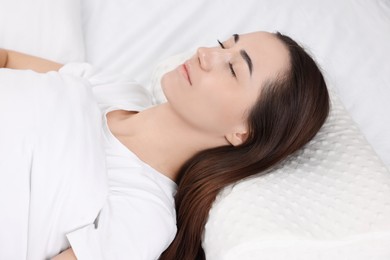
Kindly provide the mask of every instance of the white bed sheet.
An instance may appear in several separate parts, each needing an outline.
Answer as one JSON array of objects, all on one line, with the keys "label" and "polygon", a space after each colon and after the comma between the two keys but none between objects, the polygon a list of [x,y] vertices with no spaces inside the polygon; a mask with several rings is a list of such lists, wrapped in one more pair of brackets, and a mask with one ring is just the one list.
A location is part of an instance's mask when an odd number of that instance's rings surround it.
[{"label": "white bed sheet", "polygon": [[85,53],[83,34],[81,23],[80,6],[80,0],[36,0],[32,1],[26,0],[0,0],[0,48],[11,49],[63,63],[81,61],[85,59],[84,55]]},{"label": "white bed sheet", "polygon": [[253,0],[240,1],[230,0],[169,1],[149,0],[122,1],[118,0],[82,0],[82,20],[84,31],[87,61],[104,71],[114,70],[131,75],[142,84],[148,86],[154,66],[163,59],[175,54],[194,49],[199,46],[215,45],[217,39],[224,39],[235,33],[241,33],[258,30],[277,31],[287,34],[302,43],[315,57],[323,69],[330,87],[335,89],[349,112],[383,161],[390,167],[390,118],[388,114],[390,110],[390,50],[388,46],[390,39],[390,1],[382,0],[367,1],[363,0],[332,0],[328,1],[314,0],[281,1]]}]

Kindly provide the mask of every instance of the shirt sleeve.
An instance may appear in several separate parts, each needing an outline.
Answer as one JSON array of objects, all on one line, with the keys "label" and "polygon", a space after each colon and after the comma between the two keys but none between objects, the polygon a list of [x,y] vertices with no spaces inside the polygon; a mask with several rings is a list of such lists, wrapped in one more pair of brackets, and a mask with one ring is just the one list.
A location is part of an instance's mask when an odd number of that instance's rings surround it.
[{"label": "shirt sleeve", "polygon": [[176,233],[176,224],[172,212],[151,193],[144,191],[137,191],[132,194],[111,194],[107,203],[100,213],[96,227],[92,224],[83,227],[67,234],[68,239],[75,254],[79,260],[98,259],[96,260],[117,259],[131,259],[144,260],[157,259],[163,251],[167,248],[174,238]]}]

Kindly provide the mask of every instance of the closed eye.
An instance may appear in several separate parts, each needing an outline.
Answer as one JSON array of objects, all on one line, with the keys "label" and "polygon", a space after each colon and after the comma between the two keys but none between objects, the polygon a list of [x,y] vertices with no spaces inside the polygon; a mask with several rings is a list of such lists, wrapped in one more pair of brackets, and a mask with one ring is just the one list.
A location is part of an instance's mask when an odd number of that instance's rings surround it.
[{"label": "closed eye", "polygon": [[[233,68],[233,66],[230,62],[228,63],[232,76],[236,78],[236,74]],[[219,45],[220,45],[222,49],[225,49],[224,45],[218,40],[217,41]]]},{"label": "closed eye", "polygon": [[223,46],[223,42],[222,44],[218,39],[217,41],[223,50],[224,48],[225,50],[224,44]]}]

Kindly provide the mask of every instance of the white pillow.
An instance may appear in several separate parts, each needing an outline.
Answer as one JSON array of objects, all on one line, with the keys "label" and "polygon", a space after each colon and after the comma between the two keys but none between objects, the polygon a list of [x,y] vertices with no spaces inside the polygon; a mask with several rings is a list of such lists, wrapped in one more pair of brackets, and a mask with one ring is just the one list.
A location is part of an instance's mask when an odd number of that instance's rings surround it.
[{"label": "white pillow", "polygon": [[6,48],[34,55],[62,63],[77,61],[84,61],[84,46],[81,23],[80,0],[36,0],[32,1],[28,0],[0,0],[0,48]]},{"label": "white pillow", "polygon": [[[237,259],[288,260],[295,259],[304,260],[373,259],[380,260],[390,259],[390,174],[344,108],[335,92],[331,91],[331,113],[325,124],[313,140],[302,149],[279,165],[268,171],[266,175],[242,181],[223,190],[218,196],[210,212],[204,235],[203,244],[207,259]],[[174,56],[164,61],[155,69],[152,79],[152,88],[156,103],[164,102],[165,98],[160,86],[160,78],[167,71],[177,66],[189,57],[189,53]]]}]

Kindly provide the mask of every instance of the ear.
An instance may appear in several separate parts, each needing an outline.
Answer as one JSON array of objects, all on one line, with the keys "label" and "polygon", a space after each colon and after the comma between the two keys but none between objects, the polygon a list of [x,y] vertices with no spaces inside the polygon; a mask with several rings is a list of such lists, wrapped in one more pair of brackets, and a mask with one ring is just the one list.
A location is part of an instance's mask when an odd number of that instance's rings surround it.
[{"label": "ear", "polygon": [[231,145],[236,146],[241,145],[246,139],[248,135],[247,130],[239,132],[233,133],[232,133],[225,135],[225,138]]}]

